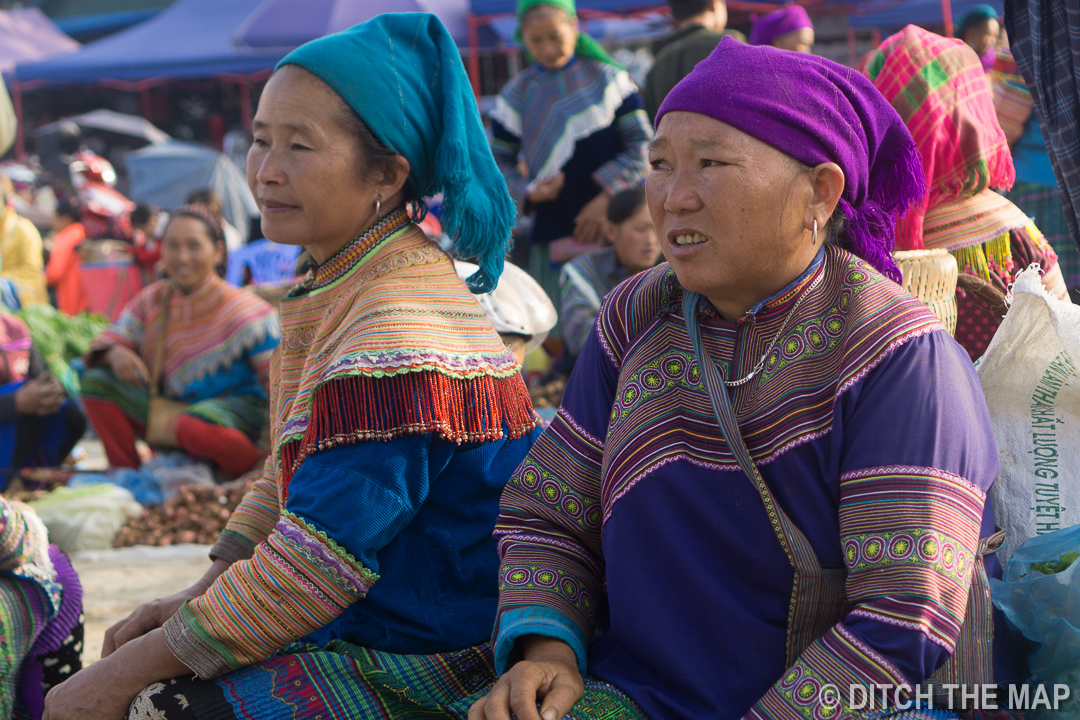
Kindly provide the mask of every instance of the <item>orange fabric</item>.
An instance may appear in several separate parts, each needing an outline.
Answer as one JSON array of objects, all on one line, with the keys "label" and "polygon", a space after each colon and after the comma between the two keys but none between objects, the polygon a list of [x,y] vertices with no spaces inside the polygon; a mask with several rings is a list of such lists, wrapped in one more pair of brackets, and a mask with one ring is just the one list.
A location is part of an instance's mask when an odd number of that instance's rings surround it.
[{"label": "orange fabric", "polygon": [[83,223],[73,223],[56,234],[53,241],[53,246],[49,261],[46,267],[46,283],[51,288],[56,288],[57,306],[60,311],[73,316],[90,308],[80,268],[81,259],[76,249],[86,236]]}]

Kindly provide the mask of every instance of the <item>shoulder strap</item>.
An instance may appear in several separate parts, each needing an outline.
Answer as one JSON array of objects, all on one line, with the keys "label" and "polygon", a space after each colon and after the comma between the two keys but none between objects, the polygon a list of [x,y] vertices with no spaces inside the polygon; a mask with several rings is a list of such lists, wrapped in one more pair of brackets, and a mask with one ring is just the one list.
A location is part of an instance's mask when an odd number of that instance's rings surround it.
[{"label": "shoulder strap", "polygon": [[173,291],[171,283],[164,292],[162,300],[162,314],[159,322],[160,328],[155,344],[155,353],[151,376],[150,395],[152,399],[160,396],[160,383],[162,375],[166,336],[167,336]]},{"label": "shoulder strap", "polygon": [[697,357],[703,381],[724,437],[744,473],[751,479],[765,506],[775,533],[793,567],[797,570],[812,567],[821,567],[805,536],[791,521],[776,501],[753,459],[742,435],[719,368],[706,349],[702,340],[697,313],[697,307],[701,297],[698,293],[686,291],[684,295],[683,308],[684,319]]}]

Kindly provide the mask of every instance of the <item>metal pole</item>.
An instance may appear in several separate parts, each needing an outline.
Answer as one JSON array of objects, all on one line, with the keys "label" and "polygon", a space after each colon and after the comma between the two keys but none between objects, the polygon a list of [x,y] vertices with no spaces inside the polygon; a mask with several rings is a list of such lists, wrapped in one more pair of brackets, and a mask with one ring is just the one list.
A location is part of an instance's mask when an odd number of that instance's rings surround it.
[{"label": "metal pole", "polygon": [[479,20],[475,14],[471,13],[468,16],[468,29],[469,51],[468,70],[475,97],[479,100],[481,92],[480,79],[479,48],[479,43],[478,30]]},{"label": "metal pole", "polygon": [[249,129],[252,127],[253,117],[251,102],[251,89],[250,80],[246,79],[239,83],[239,89],[242,118],[242,122],[244,129]]},{"label": "metal pole", "polygon": [[19,81],[13,79],[12,86],[12,100],[17,122],[16,135],[16,154],[17,160],[21,163],[26,163],[27,157],[25,142],[25,125],[21,85]]},{"label": "metal pole", "polygon": [[945,37],[951,38],[954,37],[954,31],[951,7],[951,0],[941,0],[943,19]]}]

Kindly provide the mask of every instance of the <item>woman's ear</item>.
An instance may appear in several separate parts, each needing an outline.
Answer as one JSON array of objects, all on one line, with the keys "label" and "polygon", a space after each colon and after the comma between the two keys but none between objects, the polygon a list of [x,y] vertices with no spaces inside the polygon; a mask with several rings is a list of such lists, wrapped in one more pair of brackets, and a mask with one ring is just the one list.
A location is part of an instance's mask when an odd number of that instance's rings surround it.
[{"label": "woman's ear", "polygon": [[804,225],[807,230],[811,230],[816,219],[819,230],[824,227],[838,203],[846,184],[846,180],[843,171],[837,164],[829,162],[818,165],[812,169],[810,178],[813,194],[804,219]]},{"label": "woman's ear", "polygon": [[403,155],[397,155],[393,159],[387,166],[381,182],[379,184],[382,190],[382,197],[388,199],[393,197],[402,191],[408,179],[411,168],[409,161]]}]

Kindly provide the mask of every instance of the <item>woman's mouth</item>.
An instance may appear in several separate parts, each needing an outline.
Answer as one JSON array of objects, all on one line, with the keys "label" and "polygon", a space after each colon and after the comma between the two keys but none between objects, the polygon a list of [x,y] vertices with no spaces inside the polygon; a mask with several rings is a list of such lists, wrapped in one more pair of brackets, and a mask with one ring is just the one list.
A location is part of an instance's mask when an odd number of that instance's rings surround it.
[{"label": "woman's mouth", "polygon": [[672,239],[672,244],[679,246],[687,246],[701,244],[707,242],[708,238],[698,233],[681,233],[675,235]]}]

